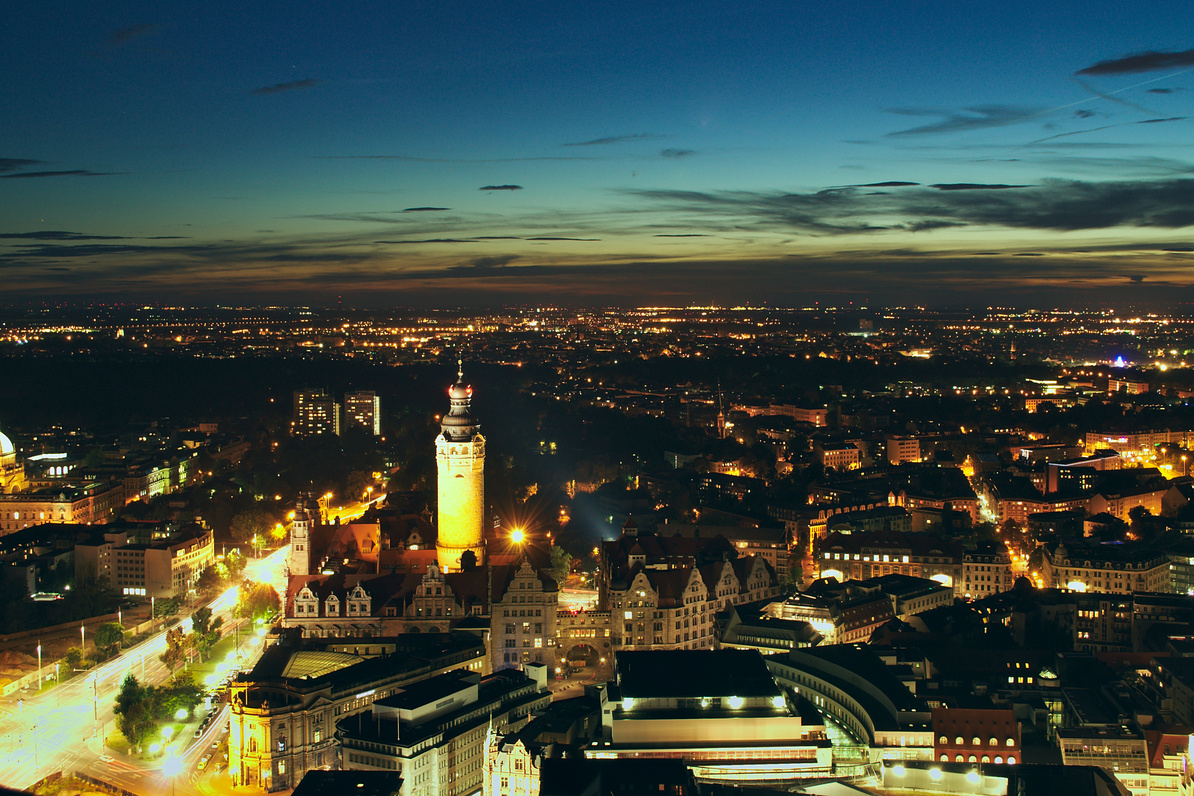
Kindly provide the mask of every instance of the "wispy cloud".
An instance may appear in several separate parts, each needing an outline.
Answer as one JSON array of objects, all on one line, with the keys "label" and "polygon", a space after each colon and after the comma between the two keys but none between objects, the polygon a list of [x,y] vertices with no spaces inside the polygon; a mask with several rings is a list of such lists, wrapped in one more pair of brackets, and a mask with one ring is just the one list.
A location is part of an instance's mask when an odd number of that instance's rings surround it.
[{"label": "wispy cloud", "polygon": [[16,233],[0,233],[0,239],[41,240],[78,241],[91,240],[118,240],[127,239],[123,236],[101,235],[94,235],[56,230],[54,231],[39,231]]},{"label": "wispy cloud", "polygon": [[31,166],[43,164],[43,161],[27,159],[11,158],[0,158],[0,173],[5,172],[13,171]]},{"label": "wispy cloud", "polygon": [[113,47],[122,46],[133,40],[153,33],[158,30],[158,25],[151,23],[145,23],[128,26],[118,29],[110,33],[106,40],[106,44]]},{"label": "wispy cloud", "polygon": [[674,159],[680,159],[689,157],[695,154],[695,150],[675,148],[667,148],[660,151],[660,156],[665,158]]},{"label": "wispy cloud", "polygon": [[512,254],[507,255],[487,256],[474,259],[468,266],[477,269],[487,269],[502,268],[522,258],[520,255]]},{"label": "wispy cloud", "polygon": [[88,170],[77,169],[73,170],[51,171],[20,172],[0,174],[0,179],[50,178],[57,177],[81,177],[112,176],[124,173],[122,172],[95,172]]},{"label": "wispy cloud", "polygon": [[[1087,134],[1100,131],[1133,125],[1166,123],[1186,120],[1189,117],[1169,117],[1167,118],[1153,118],[1113,124],[1103,125],[1093,128],[1062,133],[1044,137],[1031,142],[1029,144],[1037,144],[1071,136]],[[1097,146],[1111,147],[1111,144]]]},{"label": "wispy cloud", "polygon": [[666,137],[660,135],[641,133],[602,137],[585,141],[564,143],[559,146],[566,147],[576,147],[601,146],[621,143],[629,141],[657,139]]},{"label": "wispy cloud", "polygon": [[1127,107],[1149,116],[1156,115],[1154,111],[1122,97],[1115,95],[1122,92],[1103,92],[1091,85],[1086,81],[1073,77],[1073,81],[1098,98]]},{"label": "wispy cloud", "polygon": [[999,190],[1015,188],[1025,188],[1030,186],[1024,185],[998,184],[966,183],[945,183],[941,184],[933,184],[927,187],[943,191],[980,190]]},{"label": "wispy cloud", "polygon": [[1028,121],[1039,116],[1044,110],[1036,107],[1002,105],[985,105],[966,108],[959,111],[938,109],[894,108],[889,111],[900,115],[915,116],[939,117],[939,121],[932,123],[889,133],[886,137],[894,137],[948,133],[1008,126]]},{"label": "wispy cloud", "polygon": [[609,158],[592,156],[543,156],[469,159],[453,158],[437,158],[396,154],[372,154],[370,155],[322,155],[312,156],[312,159],[331,160],[390,160],[407,162],[437,164],[482,164],[551,161],[590,161],[605,160]]},{"label": "wispy cloud", "polygon": [[1135,227],[1183,228],[1194,225],[1194,179],[1173,179],[1149,181],[1089,182],[1070,180],[1046,180],[1039,185],[998,187],[963,183],[951,188],[910,188],[904,191],[875,194],[847,188],[805,194],[740,191],[707,192],[667,190],[629,190],[623,191],[667,212],[706,217],[706,224],[745,230],[802,232],[817,235],[875,233],[893,229],[929,229],[948,224],[1062,231]]},{"label": "wispy cloud", "polygon": [[502,184],[500,185],[489,185],[481,186],[478,190],[485,191],[514,191],[523,190],[523,186],[514,184]]},{"label": "wispy cloud", "polygon": [[413,207],[405,208],[402,212],[406,213],[419,212],[426,212],[447,211],[451,209],[446,207],[424,206],[419,206],[417,207]]},{"label": "wispy cloud", "polygon": [[1115,59],[1101,61],[1080,70],[1075,74],[1082,75],[1109,75],[1143,73],[1185,67],[1194,67],[1194,49],[1177,52],[1148,51]]},{"label": "wispy cloud", "polygon": [[254,95],[269,95],[292,91],[310,89],[319,85],[321,81],[309,78],[306,79],[270,85],[253,89],[251,93]]}]

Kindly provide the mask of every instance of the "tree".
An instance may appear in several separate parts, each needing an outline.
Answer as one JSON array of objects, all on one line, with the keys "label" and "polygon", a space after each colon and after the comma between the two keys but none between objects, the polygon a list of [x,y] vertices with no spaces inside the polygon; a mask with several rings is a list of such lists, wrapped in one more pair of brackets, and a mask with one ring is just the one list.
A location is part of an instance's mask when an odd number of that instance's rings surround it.
[{"label": "tree", "polygon": [[247,581],[241,586],[240,601],[237,606],[237,615],[253,619],[267,619],[279,610],[280,604],[280,598],[277,591],[270,584]]},{"label": "tree", "polygon": [[212,610],[208,607],[202,607],[192,614],[192,634],[191,643],[202,661],[222,636],[223,617],[212,618]]},{"label": "tree", "polygon": [[180,608],[180,603],[178,598],[165,598],[163,599],[155,600],[153,606],[155,618],[169,617],[177,614]]},{"label": "tree", "polygon": [[224,581],[224,579],[216,564],[212,564],[205,568],[200,574],[196,582],[196,589],[203,598],[209,600],[216,595]]},{"label": "tree", "polygon": [[275,525],[275,520],[265,511],[258,509],[251,509],[237,514],[231,519],[230,530],[232,537],[239,542],[245,543],[250,542],[256,536],[262,536]]},{"label": "tree", "polygon": [[176,676],[166,685],[155,690],[157,698],[153,700],[153,716],[158,719],[169,719],[180,709],[190,712],[203,700],[203,690],[194,680],[190,672],[184,672]]},{"label": "tree", "polygon": [[96,628],[95,637],[95,644],[98,651],[102,652],[104,658],[110,657],[119,650],[124,638],[123,629],[120,624],[111,622],[102,624]]},{"label": "tree", "polygon": [[227,570],[228,583],[236,582],[240,577],[247,563],[247,557],[235,550],[227,552],[224,561],[225,566]]},{"label": "tree", "polygon": [[114,711],[118,728],[132,746],[140,746],[143,740],[153,732],[155,725],[153,714],[153,688],[141,685],[131,672],[126,677],[115,700]]},{"label": "tree", "polygon": [[187,642],[180,626],[166,631],[166,650],[158,657],[171,671],[184,659],[185,655]]},{"label": "tree", "polygon": [[76,646],[70,646],[64,655],[64,660],[71,669],[79,669],[83,659],[83,653],[82,649]]},{"label": "tree", "polygon": [[104,458],[102,449],[98,447],[93,447],[87,452],[83,463],[86,468],[94,469],[102,467],[104,463]]},{"label": "tree", "polygon": [[551,549],[551,568],[553,576],[557,583],[563,586],[571,570],[572,558],[560,545],[553,545]]},{"label": "tree", "polygon": [[346,482],[346,489],[348,497],[354,500],[362,499],[365,496],[367,488],[373,484],[373,479],[370,474],[364,472],[359,470],[354,470],[347,475]]}]

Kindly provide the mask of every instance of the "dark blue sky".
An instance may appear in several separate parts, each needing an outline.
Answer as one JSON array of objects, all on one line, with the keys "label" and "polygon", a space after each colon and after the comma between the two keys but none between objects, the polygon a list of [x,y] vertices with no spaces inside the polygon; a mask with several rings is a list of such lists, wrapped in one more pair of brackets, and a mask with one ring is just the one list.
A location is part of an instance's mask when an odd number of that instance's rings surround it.
[{"label": "dark blue sky", "polygon": [[361,305],[538,301],[660,303],[835,300],[1054,303],[1185,298],[1192,278],[1194,43],[1188,2],[650,4],[406,3],[20,3],[1,28],[0,279],[11,300],[54,297],[322,303],[335,293]]}]

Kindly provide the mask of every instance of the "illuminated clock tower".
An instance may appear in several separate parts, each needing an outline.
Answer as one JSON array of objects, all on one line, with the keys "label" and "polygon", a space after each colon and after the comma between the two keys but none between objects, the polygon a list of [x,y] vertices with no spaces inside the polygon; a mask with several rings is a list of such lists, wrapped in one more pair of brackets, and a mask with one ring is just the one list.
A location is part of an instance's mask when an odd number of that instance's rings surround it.
[{"label": "illuminated clock tower", "polygon": [[479,434],[479,424],[470,412],[472,388],[463,383],[462,365],[456,383],[449,388],[450,410],[441,422],[441,433],[436,440],[436,455],[438,479],[438,509],[437,558],[440,569],[445,572],[461,571],[461,555],[468,550],[474,551],[478,565],[484,562],[483,519],[485,514],[484,485],[485,439]]}]

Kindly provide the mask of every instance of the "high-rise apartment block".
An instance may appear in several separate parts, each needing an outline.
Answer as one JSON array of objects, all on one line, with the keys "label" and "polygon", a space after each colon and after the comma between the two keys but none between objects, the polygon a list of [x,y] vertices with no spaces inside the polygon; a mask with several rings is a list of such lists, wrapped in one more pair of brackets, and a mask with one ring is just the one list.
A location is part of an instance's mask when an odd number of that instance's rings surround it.
[{"label": "high-rise apartment block", "polygon": [[359,391],[344,394],[344,426],[358,426],[375,436],[380,436],[381,428],[380,397],[373,391]]},{"label": "high-rise apartment block", "polygon": [[312,436],[324,434],[340,435],[340,406],[328,390],[321,388],[303,389],[294,391],[294,406],[293,433],[297,436]]}]

